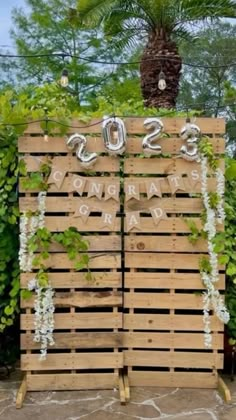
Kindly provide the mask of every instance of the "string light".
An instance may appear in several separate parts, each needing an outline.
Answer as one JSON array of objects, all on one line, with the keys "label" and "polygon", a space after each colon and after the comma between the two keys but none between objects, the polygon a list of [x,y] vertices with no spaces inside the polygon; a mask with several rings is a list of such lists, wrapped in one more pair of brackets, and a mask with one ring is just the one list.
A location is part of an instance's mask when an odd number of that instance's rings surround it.
[{"label": "string light", "polygon": [[167,86],[164,72],[162,70],[159,75],[158,88],[162,91],[164,91],[165,90]]},{"label": "string light", "polygon": [[[69,57],[88,62],[95,64],[110,65],[140,65],[141,61],[126,62],[122,61],[111,61],[95,60],[89,57],[79,56],[67,53],[51,53],[49,54],[29,54],[25,55],[11,54],[0,54],[0,58],[7,58],[11,59],[15,58],[19,59],[24,58],[42,58],[59,57],[64,58]],[[195,64],[187,62],[182,62],[183,65],[195,68],[211,69],[214,68],[223,68],[236,67],[236,62],[225,64],[217,65]],[[161,56],[154,58],[148,58],[142,61],[161,61],[180,62],[173,57],[168,57],[165,55]]]},{"label": "string light", "polygon": [[68,78],[69,74],[68,71],[65,67],[62,72],[60,81],[60,85],[64,88],[68,87],[69,83],[69,76]]}]

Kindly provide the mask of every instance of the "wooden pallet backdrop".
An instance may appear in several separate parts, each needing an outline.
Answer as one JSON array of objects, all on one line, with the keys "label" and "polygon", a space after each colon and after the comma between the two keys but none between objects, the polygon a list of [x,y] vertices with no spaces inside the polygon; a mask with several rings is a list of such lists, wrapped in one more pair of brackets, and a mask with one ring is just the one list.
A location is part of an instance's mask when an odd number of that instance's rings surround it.
[{"label": "wooden pallet backdrop", "polygon": [[[200,183],[192,187],[186,174],[193,169],[200,170],[200,164],[176,158],[183,142],[178,135],[185,122],[181,119],[163,120],[165,132],[169,134],[158,142],[162,147],[162,152],[171,156],[164,158],[155,157],[142,159],[139,155],[143,151],[138,140],[130,142],[129,155],[124,165],[125,183],[138,182],[140,186],[141,200],[132,199],[126,202],[126,211],[140,211],[142,231],[134,230],[125,234],[125,265],[126,269],[124,284],[125,291],[124,300],[124,363],[128,368],[128,378],[131,386],[198,387],[204,388],[217,387],[217,370],[223,368],[223,327],[216,317],[212,316],[213,340],[213,350],[206,350],[204,344],[202,306],[202,284],[199,273],[199,257],[207,252],[207,244],[201,240],[194,246],[189,243],[188,237],[189,229],[185,219],[193,218],[199,227],[201,223],[199,218],[203,208],[201,198],[193,195],[202,191]],[[215,154],[224,153],[224,141],[222,137],[224,130],[224,121],[215,119],[197,119],[196,124],[200,127],[203,134],[209,135],[214,146]],[[162,198],[152,198],[148,200],[145,191],[145,180],[161,180]],[[186,191],[178,191],[172,196],[167,176],[171,174],[182,174]],[[156,227],[148,209],[159,204],[164,208],[168,216],[168,220],[161,220]],[[136,134],[145,134],[141,119],[136,125]],[[211,190],[215,191],[215,180],[210,178],[209,183]],[[224,276],[222,271],[219,288],[224,290]]]},{"label": "wooden pallet backdrop", "polygon": [[[89,148],[103,153],[93,169],[93,176],[86,175],[74,153],[69,151],[65,143],[65,137],[49,137],[47,143],[39,126],[30,125],[24,137],[19,139],[19,151],[26,163],[28,173],[38,171],[42,162],[52,159],[52,165],[68,171],[59,191],[54,184],[50,185],[46,200],[46,227],[52,232],[61,232],[73,225],[89,240],[90,267],[93,279],[86,281],[84,272],[75,272],[72,263],[59,245],[52,246],[47,264],[50,268],[49,278],[55,290],[55,346],[49,349],[46,361],[39,361],[38,344],[33,342],[34,328],[34,320],[33,299],[21,301],[21,351],[21,369],[26,372],[27,390],[33,390],[91,389],[116,388],[119,383],[119,371],[123,366],[123,354],[119,351],[122,346],[121,339],[122,317],[121,308],[122,304],[121,241],[121,223],[119,215],[120,203],[113,200],[101,201],[96,197],[87,198],[88,192],[88,182],[98,178],[105,182],[117,178],[120,166],[119,158],[113,158],[104,153],[101,140],[100,127],[96,127],[100,135],[89,139]],[[20,184],[20,211],[37,209],[37,190],[26,191]],[[86,177],[85,191],[81,198],[76,192],[68,192],[70,181],[74,174]],[[86,224],[79,218],[73,216],[81,201],[95,207]],[[101,225],[101,214],[102,210],[117,211],[117,217],[113,231]],[[28,281],[32,278],[32,273],[21,274],[21,287],[26,289]]]},{"label": "wooden pallet backdrop", "polygon": [[[79,132],[87,135],[89,152],[102,153],[94,167],[93,179],[108,181],[121,175],[125,184],[133,180],[140,184],[141,200],[132,199],[125,203],[125,211],[140,211],[142,229],[127,232],[126,223],[122,232],[123,193],[119,204],[113,200],[103,201],[94,198],[94,205],[109,210],[117,211],[116,224],[113,232],[101,226],[101,215],[97,212],[92,213],[86,224],[71,215],[80,201],[86,202],[87,190],[81,199],[77,193],[69,193],[68,188],[72,174],[79,174],[92,180],[82,169],[75,155],[68,150],[63,136],[49,137],[48,142],[44,141],[43,133],[38,124],[31,124],[23,137],[19,139],[19,151],[26,162],[28,173],[38,171],[42,161],[48,157],[52,158],[54,164],[69,171],[59,192],[55,185],[50,186],[47,198],[46,226],[53,232],[59,232],[73,225],[86,234],[90,242],[91,266],[95,282],[87,282],[82,273],[76,273],[60,246],[52,246],[49,262],[51,282],[56,291],[55,336],[56,345],[49,353],[46,361],[38,362],[38,346],[33,342],[34,324],[33,301],[21,301],[21,346],[22,352],[21,365],[26,374],[27,389],[32,390],[112,388],[118,385],[118,372],[121,367],[127,368],[130,386],[142,386],[217,387],[217,370],[223,367],[223,325],[212,315],[213,341],[213,350],[205,350],[203,335],[201,283],[198,267],[199,257],[207,252],[206,245],[202,240],[193,247],[189,242],[187,236],[189,232],[185,219],[193,217],[199,227],[202,208],[201,198],[192,195],[200,192],[200,183],[193,188],[184,177],[186,189],[171,196],[167,175],[175,173],[185,175],[190,169],[199,169],[199,165],[176,157],[183,142],[179,137],[179,132],[185,123],[185,119],[163,118],[164,130],[169,136],[160,140],[164,157],[142,158],[141,138],[148,133],[143,128],[144,118],[124,119],[128,134],[127,152],[122,165],[119,157],[110,157],[105,153],[101,132],[101,123],[89,128],[69,129],[68,134]],[[210,135],[216,155],[224,152],[224,121],[220,119],[200,119],[196,121],[204,134]],[[143,181],[153,179],[162,179],[163,197],[147,200]],[[37,191],[27,191],[20,186],[20,211],[36,209]],[[169,218],[155,225],[148,209],[161,201]],[[26,289],[28,280],[33,277],[29,274],[21,274],[21,287]],[[224,290],[224,276],[222,267],[219,289]],[[212,179],[210,185],[214,191],[216,181]],[[75,120],[74,127],[83,125]],[[122,255],[124,263],[122,271]]]}]

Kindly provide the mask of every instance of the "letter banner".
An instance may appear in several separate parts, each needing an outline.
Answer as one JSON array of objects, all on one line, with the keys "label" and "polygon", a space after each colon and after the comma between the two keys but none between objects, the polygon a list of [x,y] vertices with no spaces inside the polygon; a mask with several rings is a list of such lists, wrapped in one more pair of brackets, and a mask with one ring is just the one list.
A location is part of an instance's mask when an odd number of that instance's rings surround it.
[{"label": "letter banner", "polygon": [[114,181],[115,182],[111,181],[113,182],[107,183],[105,185],[105,201],[111,198],[112,198],[117,201],[119,201],[120,187],[120,182]]},{"label": "letter banner", "polygon": [[148,200],[152,198],[153,196],[162,197],[162,194],[160,186],[160,180],[149,180],[145,181],[145,183],[146,187],[147,195]]},{"label": "letter banner", "polygon": [[127,232],[128,232],[134,228],[141,230],[141,226],[140,213],[136,211],[137,212],[126,212],[126,222]]},{"label": "letter banner", "polygon": [[88,205],[85,203],[80,203],[77,208],[73,216],[74,217],[81,217],[81,218],[85,224],[86,223],[90,214],[92,210],[92,208]]},{"label": "letter banner", "polygon": [[195,184],[201,183],[201,175],[199,171],[197,170],[192,170],[187,173],[188,177],[189,180],[192,187],[194,188],[197,185]]},{"label": "letter banner", "polygon": [[130,181],[126,181],[125,186],[125,201],[127,201],[133,198],[140,200],[140,190],[139,183],[135,182],[135,183]]},{"label": "letter banner", "polygon": [[88,198],[95,196],[100,200],[101,200],[103,192],[104,184],[96,181],[89,181],[88,194]]},{"label": "letter banner", "polygon": [[176,174],[172,175],[167,176],[171,190],[172,195],[176,193],[176,191],[181,190],[185,191],[186,190],[185,185],[183,180],[182,175]]},{"label": "letter banner", "polygon": [[155,207],[150,208],[150,211],[155,225],[158,225],[161,220],[165,220],[169,218],[168,217],[165,211],[162,207],[159,206],[158,208],[157,206]]},{"label": "letter banner", "polygon": [[76,191],[80,196],[82,196],[85,188],[86,180],[85,178],[75,175],[74,174],[70,180],[70,183],[68,188],[68,192],[72,192]]},{"label": "letter banner", "polygon": [[47,183],[48,184],[54,184],[56,185],[58,189],[60,189],[62,185],[67,172],[67,171],[62,170],[57,168],[58,167],[53,167],[48,180]]},{"label": "letter banner", "polygon": [[114,230],[114,228],[116,220],[116,212],[103,212],[102,215],[102,227],[108,227],[110,230]]}]

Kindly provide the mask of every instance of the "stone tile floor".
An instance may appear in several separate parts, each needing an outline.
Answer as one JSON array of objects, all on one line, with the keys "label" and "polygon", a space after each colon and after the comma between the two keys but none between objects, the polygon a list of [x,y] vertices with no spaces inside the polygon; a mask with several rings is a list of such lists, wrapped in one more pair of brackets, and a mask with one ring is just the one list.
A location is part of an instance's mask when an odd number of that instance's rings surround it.
[{"label": "stone tile floor", "polygon": [[131,394],[131,402],[126,405],[121,405],[119,399],[119,392],[114,390],[108,391],[88,391],[27,393],[25,401],[22,409],[16,411],[15,404],[15,399],[17,390],[20,384],[19,375],[14,372],[9,380],[0,380],[0,420],[25,420],[29,419],[38,420],[78,420],[82,419],[87,420],[148,420],[173,419],[184,420],[188,419],[193,420],[236,420],[236,377],[234,382],[230,382],[226,376],[225,380],[228,384],[232,393],[232,404],[226,405],[222,400],[216,390],[207,390],[152,388],[133,388]]}]

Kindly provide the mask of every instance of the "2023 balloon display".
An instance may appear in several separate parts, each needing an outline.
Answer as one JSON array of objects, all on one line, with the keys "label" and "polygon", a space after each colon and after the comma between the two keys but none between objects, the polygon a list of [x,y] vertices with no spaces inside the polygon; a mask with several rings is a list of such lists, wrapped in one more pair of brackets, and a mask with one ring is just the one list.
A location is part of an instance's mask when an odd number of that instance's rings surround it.
[{"label": "2023 balloon display", "polygon": [[[107,150],[109,154],[114,156],[123,154],[126,150],[127,138],[126,128],[124,123],[120,118],[114,117],[104,117],[104,120],[102,124],[102,131],[105,149]],[[183,159],[190,161],[199,161],[198,144],[201,137],[201,130],[197,125],[187,122],[185,126],[181,129],[180,136],[187,143],[180,148],[180,154]],[[158,155],[162,154],[162,148],[157,142],[164,130],[164,126],[162,121],[158,118],[153,117],[145,119],[144,123],[144,127],[151,132],[145,136],[142,142],[143,151],[145,156]],[[75,133],[65,142],[70,150],[76,149],[76,155],[82,166],[87,169],[93,166],[96,162],[99,154],[86,152],[87,139],[82,134]]]}]

